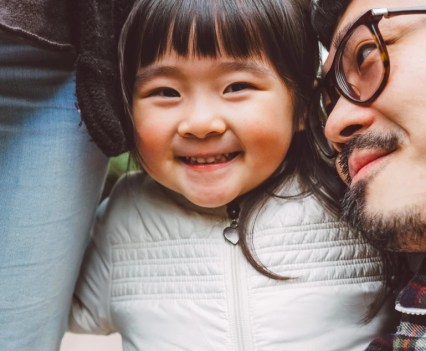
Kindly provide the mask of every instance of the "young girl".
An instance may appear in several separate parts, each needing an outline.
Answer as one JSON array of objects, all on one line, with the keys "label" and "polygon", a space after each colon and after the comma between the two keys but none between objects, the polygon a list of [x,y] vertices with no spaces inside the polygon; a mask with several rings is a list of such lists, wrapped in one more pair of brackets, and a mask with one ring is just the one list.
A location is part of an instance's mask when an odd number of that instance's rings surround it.
[{"label": "young girl", "polygon": [[[144,171],[126,175],[116,186],[109,200],[102,204],[76,292],[70,323],[72,331],[106,334],[118,331],[122,336],[124,350],[278,350],[352,351],[364,349],[372,337],[384,330],[385,311],[381,311],[369,324],[361,324],[369,305],[383,284],[379,254],[324,209],[333,205],[333,176],[328,168],[315,154],[304,131],[305,106],[313,85],[318,63],[317,43],[309,28],[309,0],[251,0],[137,0],[124,26],[120,42],[120,61],[123,95],[127,108],[135,157]],[[331,185],[320,188],[317,183]]]}]

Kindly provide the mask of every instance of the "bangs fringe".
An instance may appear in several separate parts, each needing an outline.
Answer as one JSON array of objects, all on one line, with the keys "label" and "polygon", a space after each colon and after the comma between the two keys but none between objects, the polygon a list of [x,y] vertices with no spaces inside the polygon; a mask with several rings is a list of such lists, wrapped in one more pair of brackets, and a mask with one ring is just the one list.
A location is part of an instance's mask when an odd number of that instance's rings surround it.
[{"label": "bangs fringe", "polygon": [[261,47],[262,39],[260,28],[255,28],[255,24],[267,19],[253,21],[253,16],[260,17],[260,14],[254,14],[253,10],[257,8],[255,3],[247,5],[246,2],[223,0],[213,1],[209,0],[187,1],[183,0],[173,5],[167,0],[157,0],[150,3],[149,9],[140,9],[139,13],[144,15],[145,19],[140,19],[139,34],[139,39],[142,44],[140,55],[140,66],[147,66],[171,50],[184,57],[191,55],[214,58],[220,55],[227,55],[231,57],[246,58],[252,56],[260,56],[264,48]]}]

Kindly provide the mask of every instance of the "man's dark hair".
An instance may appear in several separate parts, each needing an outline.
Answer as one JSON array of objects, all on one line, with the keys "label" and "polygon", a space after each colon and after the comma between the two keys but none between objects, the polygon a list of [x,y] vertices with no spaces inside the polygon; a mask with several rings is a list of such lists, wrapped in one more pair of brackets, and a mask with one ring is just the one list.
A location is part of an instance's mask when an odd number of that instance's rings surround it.
[{"label": "man's dark hair", "polygon": [[324,46],[329,50],[330,48],[331,40],[339,19],[346,9],[351,0],[312,0],[311,20],[312,24],[318,35],[319,39]]}]

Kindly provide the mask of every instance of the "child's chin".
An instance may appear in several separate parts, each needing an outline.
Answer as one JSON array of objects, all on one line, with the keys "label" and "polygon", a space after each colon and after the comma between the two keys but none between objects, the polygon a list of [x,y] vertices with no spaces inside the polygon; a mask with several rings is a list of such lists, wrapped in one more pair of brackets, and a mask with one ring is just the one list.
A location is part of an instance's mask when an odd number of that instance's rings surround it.
[{"label": "child's chin", "polygon": [[228,196],[226,197],[222,196],[218,197],[204,197],[202,198],[198,197],[186,196],[187,200],[188,200],[195,205],[198,206],[206,208],[216,208],[224,206],[231,202],[235,197]]}]

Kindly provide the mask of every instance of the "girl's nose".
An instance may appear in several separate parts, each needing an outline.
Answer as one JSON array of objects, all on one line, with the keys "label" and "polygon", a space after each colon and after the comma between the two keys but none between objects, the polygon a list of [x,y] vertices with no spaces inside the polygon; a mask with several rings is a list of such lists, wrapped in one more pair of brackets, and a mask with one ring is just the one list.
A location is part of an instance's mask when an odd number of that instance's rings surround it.
[{"label": "girl's nose", "polygon": [[340,97],[338,101],[327,120],[325,128],[325,134],[327,138],[332,144],[335,149],[339,152],[341,151],[343,145],[350,141],[355,136],[366,131],[371,126],[374,121],[374,117],[373,110],[367,106],[362,106],[356,105],[350,102],[343,97]]},{"label": "girl's nose", "polygon": [[195,138],[202,139],[222,134],[226,131],[227,125],[223,113],[211,106],[204,104],[198,104],[198,106],[188,109],[180,122],[178,126],[178,134],[183,137],[188,138]]}]

